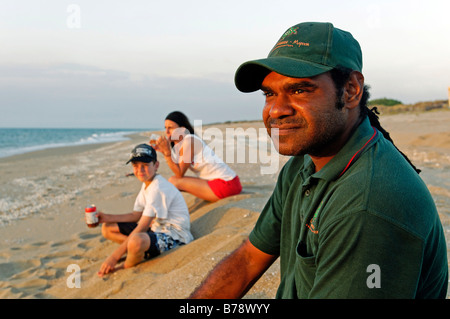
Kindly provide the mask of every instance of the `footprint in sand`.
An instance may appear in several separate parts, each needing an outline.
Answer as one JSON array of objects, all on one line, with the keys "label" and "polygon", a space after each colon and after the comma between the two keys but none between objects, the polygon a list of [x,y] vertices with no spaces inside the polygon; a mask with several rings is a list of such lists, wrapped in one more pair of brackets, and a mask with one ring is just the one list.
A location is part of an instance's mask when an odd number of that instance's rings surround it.
[{"label": "footprint in sand", "polygon": [[0,264],[0,280],[4,280],[7,281],[11,278],[20,273],[31,268],[32,269],[34,269],[42,264],[39,260],[30,260],[28,261],[9,262]]},{"label": "footprint in sand", "polygon": [[100,233],[97,233],[86,232],[78,234],[78,238],[84,240],[95,238],[100,236]]}]

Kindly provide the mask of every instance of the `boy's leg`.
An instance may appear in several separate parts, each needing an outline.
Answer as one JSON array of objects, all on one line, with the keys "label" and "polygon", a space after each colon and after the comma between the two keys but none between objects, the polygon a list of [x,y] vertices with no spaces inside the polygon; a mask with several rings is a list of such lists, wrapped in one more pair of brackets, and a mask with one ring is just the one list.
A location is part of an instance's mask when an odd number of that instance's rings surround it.
[{"label": "boy's leg", "polygon": [[117,223],[105,223],[103,224],[102,225],[102,234],[105,238],[113,241],[119,244],[121,244],[127,237],[127,235],[122,234]]},{"label": "boy's leg", "polygon": [[150,247],[151,241],[150,236],[146,233],[138,233],[134,234],[129,238],[127,248],[127,256],[124,264],[124,268],[129,268],[134,266],[144,260],[145,253]]}]

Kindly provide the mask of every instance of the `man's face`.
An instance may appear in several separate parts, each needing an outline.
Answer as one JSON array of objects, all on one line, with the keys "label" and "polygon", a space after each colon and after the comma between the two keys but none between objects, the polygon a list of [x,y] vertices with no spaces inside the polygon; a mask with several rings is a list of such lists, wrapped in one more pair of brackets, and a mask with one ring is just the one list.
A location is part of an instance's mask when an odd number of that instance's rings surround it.
[{"label": "man's face", "polygon": [[293,78],[287,77],[271,71],[264,80],[261,88],[266,98],[263,114],[263,119],[268,132],[281,155],[302,155],[307,154],[315,156],[327,156],[334,155],[339,149],[337,142],[343,133],[346,126],[347,116],[345,108],[339,110],[336,106],[337,99],[335,86],[330,75],[326,73],[310,78]]}]

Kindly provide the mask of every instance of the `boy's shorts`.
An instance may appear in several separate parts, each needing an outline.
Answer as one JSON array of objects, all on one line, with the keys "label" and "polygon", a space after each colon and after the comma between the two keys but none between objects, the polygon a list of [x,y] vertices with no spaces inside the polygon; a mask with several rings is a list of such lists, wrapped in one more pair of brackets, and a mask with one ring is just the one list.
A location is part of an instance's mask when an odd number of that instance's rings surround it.
[{"label": "boy's shorts", "polygon": [[[155,233],[149,228],[146,233],[150,236],[150,247],[145,253],[144,259],[149,259],[157,256],[164,252],[184,244],[178,240],[174,240],[171,236],[163,233]],[[137,227],[137,223],[131,222],[123,222],[121,223],[117,223],[119,228],[120,232],[121,233],[127,236]]]},{"label": "boy's shorts", "polygon": [[220,199],[241,193],[242,189],[242,184],[241,186],[240,180],[238,176],[229,181],[227,181],[220,179],[216,179],[208,181],[209,186],[216,196],[220,198]]}]

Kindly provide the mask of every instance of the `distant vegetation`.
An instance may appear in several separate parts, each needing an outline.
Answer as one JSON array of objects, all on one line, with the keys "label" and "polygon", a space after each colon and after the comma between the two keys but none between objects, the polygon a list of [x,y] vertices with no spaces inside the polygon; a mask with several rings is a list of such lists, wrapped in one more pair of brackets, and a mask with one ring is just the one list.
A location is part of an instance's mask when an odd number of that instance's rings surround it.
[{"label": "distant vegetation", "polygon": [[[368,103],[369,108],[376,107],[381,114],[393,114],[407,112],[417,112],[417,113],[435,110],[443,110],[450,111],[449,102],[448,100],[440,100],[432,101],[420,102],[413,104],[402,104],[402,102],[394,99],[385,98],[370,100]],[[206,125],[228,124],[239,123],[243,123],[262,122],[262,119],[256,119],[254,120],[244,120],[228,121],[211,123],[203,124]]]},{"label": "distant vegetation", "polygon": [[377,99],[369,101],[369,105],[379,105],[388,106],[392,106],[400,104],[402,104],[402,102],[398,100],[386,98],[379,98],[381,99]]},{"label": "distant vegetation", "polygon": [[437,109],[446,110],[450,110],[448,100],[438,100],[434,101],[420,102],[413,104],[403,104],[399,101],[394,99],[383,98],[369,101],[369,108],[373,107],[377,107],[381,114],[391,114],[405,112],[423,112]]}]

